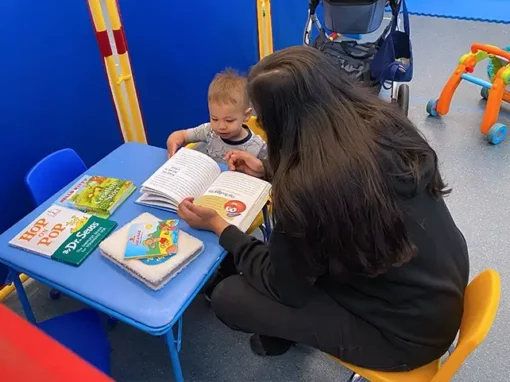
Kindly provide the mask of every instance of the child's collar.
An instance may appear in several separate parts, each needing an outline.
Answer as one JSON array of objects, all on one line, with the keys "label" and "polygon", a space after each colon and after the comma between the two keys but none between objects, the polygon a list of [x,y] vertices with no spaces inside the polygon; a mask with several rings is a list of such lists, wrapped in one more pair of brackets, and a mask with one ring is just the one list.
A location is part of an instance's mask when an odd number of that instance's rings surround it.
[{"label": "child's collar", "polygon": [[220,137],[225,144],[232,145],[232,146],[245,144],[247,142],[252,138],[252,133],[248,126],[247,127],[244,123],[242,126],[247,132],[248,133],[246,137],[238,141],[228,140],[230,139],[225,139]]}]

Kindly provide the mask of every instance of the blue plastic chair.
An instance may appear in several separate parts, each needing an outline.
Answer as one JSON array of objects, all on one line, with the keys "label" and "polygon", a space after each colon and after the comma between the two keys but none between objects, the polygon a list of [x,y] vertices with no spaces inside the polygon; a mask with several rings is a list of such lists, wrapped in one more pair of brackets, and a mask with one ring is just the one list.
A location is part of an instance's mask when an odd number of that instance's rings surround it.
[{"label": "blue plastic chair", "polygon": [[[88,169],[77,153],[69,147],[52,153],[42,159],[32,167],[25,177],[25,183],[30,191],[35,207],[41,204]],[[60,298],[60,292],[52,289],[50,292],[50,298],[55,299]]]},{"label": "blue plastic chair", "polygon": [[[32,167],[25,177],[25,183],[29,190],[35,206],[38,206],[56,193],[86,171],[87,167],[77,153],[69,147],[52,153],[42,159]],[[49,292],[51,299],[57,299],[61,296],[59,291],[53,289]],[[112,326],[116,324],[116,320],[110,317],[108,323]]]},{"label": "blue plastic chair", "polygon": [[13,282],[15,286],[26,317],[28,321],[42,330],[47,334],[71,350],[107,375],[110,375],[110,344],[103,324],[98,313],[91,309],[84,309],[52,318],[43,322],[37,323],[18,273],[8,268],[8,276],[5,283]]},{"label": "blue plastic chair", "polygon": [[31,194],[34,204],[38,206],[88,169],[82,160],[76,152],[70,148],[66,148],[52,153],[48,155],[32,167],[25,177],[25,182]]},{"label": "blue plastic chair", "polygon": [[[52,337],[106,374],[110,374],[110,344],[99,315],[95,310],[85,309],[52,318],[40,323],[36,323],[35,318],[31,309],[25,292],[18,275],[11,271],[10,277],[14,282],[28,320]],[[83,161],[74,150],[67,148],[51,153],[32,167],[25,177],[25,183],[29,190],[35,206],[39,205],[45,201],[88,169]],[[49,294],[54,299],[59,297],[60,292],[53,290]]]},{"label": "blue plastic chair", "polygon": [[9,270],[6,265],[0,264],[0,289],[4,283],[5,285],[5,280],[7,280]]},{"label": "blue plastic chair", "polygon": [[84,309],[55,317],[40,323],[37,326],[47,334],[107,375],[110,375],[110,343],[107,337],[107,334],[98,312],[91,309]]}]

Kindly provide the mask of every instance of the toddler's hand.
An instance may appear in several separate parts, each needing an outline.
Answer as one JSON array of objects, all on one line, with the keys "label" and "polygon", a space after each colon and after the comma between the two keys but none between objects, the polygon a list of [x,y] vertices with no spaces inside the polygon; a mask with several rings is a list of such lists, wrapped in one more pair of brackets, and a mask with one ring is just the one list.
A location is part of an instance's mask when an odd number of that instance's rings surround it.
[{"label": "toddler's hand", "polygon": [[185,139],[184,132],[182,131],[177,131],[173,133],[172,133],[167,140],[167,144],[168,158],[171,158],[181,146],[185,144]]},{"label": "toddler's hand", "polygon": [[225,160],[227,161],[228,167],[230,171],[239,171],[258,178],[263,178],[265,174],[264,166],[261,160],[255,157],[249,153],[242,151],[234,150],[227,153]]}]

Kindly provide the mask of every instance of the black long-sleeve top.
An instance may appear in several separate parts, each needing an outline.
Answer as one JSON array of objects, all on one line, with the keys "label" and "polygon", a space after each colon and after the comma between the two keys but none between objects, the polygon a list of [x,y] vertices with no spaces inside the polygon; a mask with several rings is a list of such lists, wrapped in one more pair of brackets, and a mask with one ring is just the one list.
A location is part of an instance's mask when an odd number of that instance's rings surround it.
[{"label": "black long-sleeve top", "polygon": [[[396,182],[395,187],[402,210],[409,211],[405,219],[405,225],[411,240],[418,249],[418,254],[409,262],[399,267],[394,267],[375,278],[345,274],[339,275],[329,271],[335,264],[318,264],[304,242],[288,235],[277,222],[268,245],[263,243],[231,226],[224,230],[220,238],[220,244],[233,255],[236,267],[253,287],[281,303],[298,308],[305,305],[312,294],[312,288],[320,288],[327,292],[337,303],[361,319],[376,327],[388,340],[405,353],[422,355],[418,359],[414,358],[414,362],[425,363],[441,356],[454,339],[459,328],[463,310],[463,298],[469,275],[469,262],[466,243],[461,233],[456,226],[443,200],[434,199],[424,190],[431,177],[431,171],[425,172],[414,196],[409,198],[409,193],[417,189],[406,182]],[[330,263],[343,255],[339,253],[335,256],[330,256]]]}]

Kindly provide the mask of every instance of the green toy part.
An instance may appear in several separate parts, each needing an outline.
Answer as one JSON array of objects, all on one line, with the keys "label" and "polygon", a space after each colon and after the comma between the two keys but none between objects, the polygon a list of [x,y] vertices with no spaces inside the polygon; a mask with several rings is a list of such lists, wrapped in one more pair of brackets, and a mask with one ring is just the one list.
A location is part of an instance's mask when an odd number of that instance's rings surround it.
[{"label": "green toy part", "polygon": [[462,55],[459,61],[459,64],[463,64],[465,60],[468,56],[470,56],[471,53],[466,53],[468,54],[464,54],[463,57]]},{"label": "green toy part", "polygon": [[503,82],[504,80],[505,85],[509,85],[510,81],[510,67],[503,72],[502,76]]},{"label": "green toy part", "polygon": [[[494,82],[495,77],[498,72],[503,66],[507,65],[507,63],[503,60],[497,57],[491,57],[491,58],[488,64],[487,71],[488,76],[491,82]],[[507,85],[510,81],[510,69],[503,74],[503,80]],[[510,52],[510,45],[503,49],[508,52]]]},{"label": "green toy part", "polygon": [[469,57],[474,55],[476,59],[477,63],[489,57],[489,54],[485,52],[481,51],[479,51],[475,54],[471,53],[464,54],[460,59],[458,63],[463,64],[465,60]]}]

